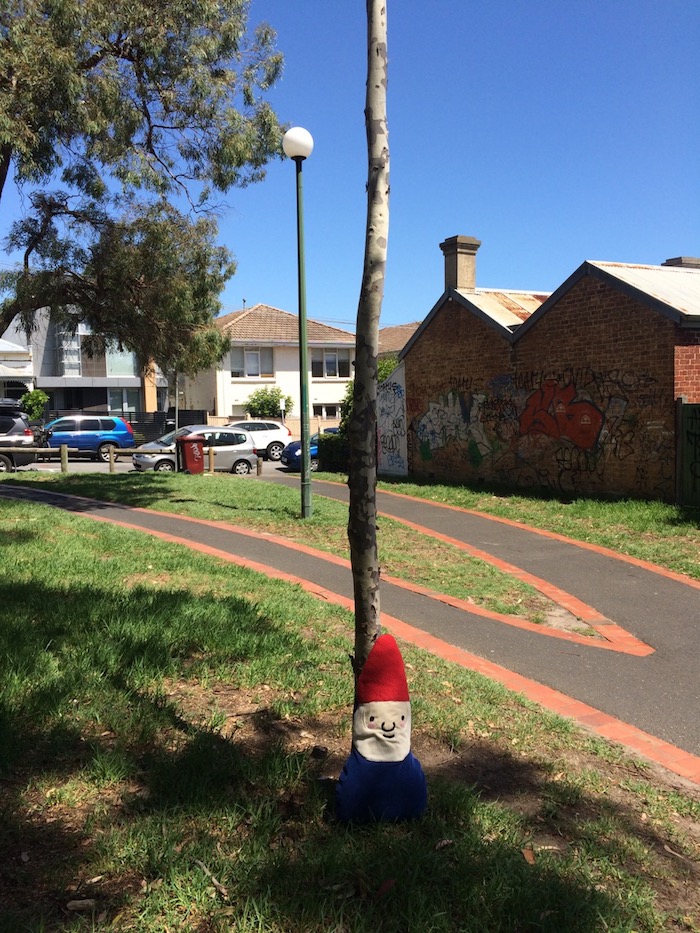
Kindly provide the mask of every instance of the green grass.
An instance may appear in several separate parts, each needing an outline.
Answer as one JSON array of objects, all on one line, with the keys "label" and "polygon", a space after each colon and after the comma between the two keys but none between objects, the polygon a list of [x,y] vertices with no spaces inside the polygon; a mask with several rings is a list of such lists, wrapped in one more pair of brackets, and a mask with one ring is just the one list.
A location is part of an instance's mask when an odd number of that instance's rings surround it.
[{"label": "green grass", "polygon": [[564,501],[554,496],[528,496],[521,492],[489,490],[481,487],[418,484],[398,481],[380,481],[377,488],[438,502],[442,502],[519,522],[612,549],[700,579],[700,511],[660,502],[637,500],[603,500],[583,497]]},{"label": "green grass", "polygon": [[[13,476],[10,481],[28,485],[35,482],[59,490],[168,512],[172,511],[202,519],[223,521],[265,532],[277,534],[306,545],[348,558],[347,527],[347,505],[321,496],[314,496],[313,518],[299,521],[299,496],[297,491],[278,485],[225,476],[198,477],[194,488],[186,475],[122,474],[111,476],[106,484],[103,474],[75,474],[64,477],[53,474],[24,474]],[[463,599],[470,599],[477,605],[495,612],[517,615],[529,621],[542,622],[552,603],[531,586],[501,572],[486,562],[473,558],[460,549],[409,529],[399,522],[382,516],[378,533],[382,574],[409,580],[413,583]]]},{"label": "green grass", "polygon": [[[32,504],[0,501],[0,931],[183,930],[294,933],[357,931],[475,933],[485,931],[698,931],[700,912],[700,795],[472,672],[404,646],[414,712],[414,748],[429,775],[429,811],[419,823],[346,829],[328,818],[329,779],[337,776],[349,746],[352,679],[347,658],[351,643],[352,617],[288,585],[140,534]],[[212,515],[200,477],[133,485],[143,504],[166,496]],[[218,507],[243,514],[274,508],[257,495],[262,490],[283,510],[291,507],[273,486],[223,478],[230,497]]]}]

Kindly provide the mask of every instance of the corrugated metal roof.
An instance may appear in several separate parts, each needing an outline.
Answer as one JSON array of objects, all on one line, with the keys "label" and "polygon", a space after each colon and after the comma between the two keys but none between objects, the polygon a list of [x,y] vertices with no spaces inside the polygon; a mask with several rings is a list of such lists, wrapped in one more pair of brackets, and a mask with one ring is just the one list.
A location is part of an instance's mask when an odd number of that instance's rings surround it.
[{"label": "corrugated metal roof", "polygon": [[[217,326],[234,342],[252,342],[265,344],[278,343],[294,345],[299,343],[299,321],[297,315],[263,304],[257,304],[248,309],[229,313],[216,319]],[[307,338],[309,343],[340,345],[355,345],[355,336],[348,332],[307,318]]]},{"label": "corrugated metal roof", "polygon": [[613,276],[626,284],[667,305],[686,317],[700,317],[700,269],[672,266],[626,264],[612,262],[590,261],[589,264]]},{"label": "corrugated metal roof", "polygon": [[549,293],[501,290],[478,288],[473,291],[457,290],[459,295],[503,327],[514,329],[526,320],[549,297]]}]

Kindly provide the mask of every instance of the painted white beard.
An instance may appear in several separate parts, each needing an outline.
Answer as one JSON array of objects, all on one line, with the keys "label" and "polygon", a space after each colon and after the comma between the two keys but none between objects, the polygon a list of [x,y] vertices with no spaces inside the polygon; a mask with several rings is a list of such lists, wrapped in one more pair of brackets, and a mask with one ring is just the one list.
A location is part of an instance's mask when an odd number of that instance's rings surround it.
[{"label": "painted white beard", "polygon": [[384,701],[362,704],[356,709],[353,719],[353,743],[358,752],[367,760],[390,762],[403,760],[409,754],[411,745],[411,713],[410,702]]}]

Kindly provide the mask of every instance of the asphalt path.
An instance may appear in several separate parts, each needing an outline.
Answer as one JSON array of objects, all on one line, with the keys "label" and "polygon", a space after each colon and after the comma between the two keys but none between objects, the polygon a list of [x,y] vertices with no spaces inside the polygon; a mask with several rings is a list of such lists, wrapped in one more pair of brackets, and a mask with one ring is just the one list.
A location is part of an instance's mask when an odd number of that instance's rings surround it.
[{"label": "asphalt path", "polygon": [[[383,582],[381,588],[382,609],[455,645],[573,697],[696,755],[700,753],[700,587],[576,544],[462,510],[448,509],[420,500],[377,491],[377,512],[417,524],[431,531],[463,542],[551,582],[599,610],[603,615],[655,649],[651,655],[639,657],[571,643],[473,616],[405,592],[398,596]],[[347,502],[348,490],[344,485],[313,481],[313,493]],[[296,486],[299,477],[277,470],[265,473],[265,480]]]},{"label": "asphalt path", "polygon": [[[646,658],[557,639],[542,633],[519,629],[418,594],[384,580],[381,585],[381,610],[446,642],[574,698],[697,756],[700,752],[700,587],[565,540],[467,512],[377,491],[378,512],[415,523],[436,534],[459,540],[553,583],[587,603],[654,649]],[[31,497],[76,512],[122,522],[252,560],[305,580],[350,599],[353,592],[350,568],[262,536],[242,534],[218,523],[206,524],[182,520],[175,516],[33,491]],[[264,463],[261,480],[299,488],[299,474],[289,474],[275,464]],[[313,480],[313,494],[348,501],[347,486]],[[84,469],[105,472],[108,466],[92,463]],[[131,464],[119,463],[118,472],[128,472]]]}]

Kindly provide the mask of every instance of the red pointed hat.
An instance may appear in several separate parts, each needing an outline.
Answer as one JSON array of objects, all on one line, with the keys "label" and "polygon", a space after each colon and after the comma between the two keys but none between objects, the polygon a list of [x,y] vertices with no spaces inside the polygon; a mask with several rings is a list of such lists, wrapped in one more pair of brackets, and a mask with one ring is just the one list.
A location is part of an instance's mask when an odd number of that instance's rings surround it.
[{"label": "red pointed hat", "polygon": [[403,660],[395,639],[389,633],[378,637],[373,646],[358,679],[356,693],[356,701],[358,705],[374,702],[390,701],[409,702],[409,693]]}]

